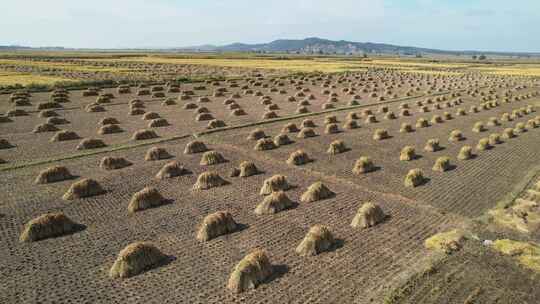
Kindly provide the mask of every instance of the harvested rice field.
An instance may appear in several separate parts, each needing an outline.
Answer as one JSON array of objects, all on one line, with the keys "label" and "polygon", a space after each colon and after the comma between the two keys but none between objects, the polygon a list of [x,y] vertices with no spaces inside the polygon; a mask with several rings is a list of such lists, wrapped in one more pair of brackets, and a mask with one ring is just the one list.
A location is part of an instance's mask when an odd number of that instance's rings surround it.
[{"label": "harvested rice field", "polygon": [[[539,301],[540,253],[540,80],[532,75],[476,70],[464,63],[385,59],[357,62],[316,62],[306,59],[276,65],[239,59],[199,59],[160,57],[49,57],[58,68],[47,72],[49,76],[70,79],[117,79],[113,85],[45,89],[9,88],[0,96],[0,230],[1,303],[535,303]],[[42,74],[47,67],[38,60],[10,59],[0,61],[2,70]],[[119,84],[123,76],[138,82]]]}]

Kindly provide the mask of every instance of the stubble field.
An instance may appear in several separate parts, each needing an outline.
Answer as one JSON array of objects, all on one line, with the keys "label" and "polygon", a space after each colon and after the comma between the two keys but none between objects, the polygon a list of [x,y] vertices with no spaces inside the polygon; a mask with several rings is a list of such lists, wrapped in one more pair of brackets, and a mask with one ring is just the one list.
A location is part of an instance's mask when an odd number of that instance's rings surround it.
[{"label": "stubble field", "polygon": [[[14,91],[0,96],[0,160],[0,210],[1,268],[0,301],[4,303],[126,303],[242,303],[501,303],[511,299],[532,303],[538,300],[536,262],[520,263],[484,241],[508,238],[533,244],[540,241],[539,229],[523,233],[501,225],[487,215],[503,204],[509,211],[519,197],[538,203],[534,191],[540,166],[540,84],[537,78],[468,71],[465,65],[381,60],[376,67],[370,64],[341,73],[318,72],[295,75],[277,66],[266,72],[264,65],[247,67],[235,61],[201,69],[203,63],[182,59],[182,69],[157,69],[146,60],[131,60],[142,68],[183,76],[188,70],[207,75],[216,68],[223,77],[234,71],[235,77],[194,82],[159,81],[159,77],[147,85],[124,85],[112,88],[41,92]],[[166,256],[161,262],[148,264],[128,278],[113,278],[109,273],[120,251],[131,243],[150,241]],[[258,248],[264,250],[271,264],[271,273],[239,293],[227,287],[230,275],[240,260]],[[272,214],[256,214],[256,208],[266,197],[259,192],[266,180],[276,175],[284,175],[290,187],[284,191],[291,205]],[[45,237],[35,241],[20,241],[21,232],[31,219],[58,211],[79,225],[76,229],[53,234],[48,223],[35,229]],[[208,240],[196,239],[205,217],[219,211],[229,211],[237,224],[235,229]],[[326,225],[334,237],[330,248],[316,250],[315,256],[303,256],[295,250],[313,225]],[[387,216],[365,229],[350,226],[359,208],[370,202],[378,205]],[[425,240],[436,234],[454,229],[464,230],[467,237],[448,244],[447,252],[425,248]],[[131,212],[134,194],[150,186],[162,196],[156,206]],[[62,198],[72,184],[85,179],[95,180],[103,191],[72,199]],[[62,166],[72,175],[55,182],[35,183],[39,174],[54,166]],[[206,190],[194,188],[203,172],[213,172],[224,180],[223,184]],[[180,176],[158,179],[155,174],[172,161],[185,168]],[[414,188],[403,184],[410,169],[421,169],[425,179]],[[258,168],[257,174],[237,178],[233,172],[247,160]],[[373,161],[373,169],[360,174],[354,166],[362,156]],[[110,171],[101,163],[107,156],[128,163]],[[149,149],[162,147],[169,155],[148,161]],[[400,152],[408,145],[417,153],[410,161],[400,160]],[[195,140],[218,154],[199,151],[186,152]],[[437,172],[432,167],[443,155],[449,157],[450,165]],[[332,192],[329,196],[308,190],[319,181]],[[467,161],[458,157],[463,146],[471,146],[472,156]],[[430,139],[438,139],[441,148],[426,152],[425,147]],[[332,155],[327,149],[340,140],[345,148]],[[128,263],[144,263],[148,257],[141,253]],[[461,130],[461,140],[448,140],[454,130]],[[388,138],[373,139],[375,133],[388,132]],[[155,137],[134,138],[142,130]],[[293,153],[300,150],[305,153],[291,162]],[[174,59],[169,58],[151,64],[170,64]],[[529,208],[526,217],[536,212],[537,205]],[[411,125],[408,132],[402,131],[404,123]],[[316,197],[308,202],[305,191]],[[122,60],[115,68],[127,68]],[[426,126],[416,125],[425,118]]]}]

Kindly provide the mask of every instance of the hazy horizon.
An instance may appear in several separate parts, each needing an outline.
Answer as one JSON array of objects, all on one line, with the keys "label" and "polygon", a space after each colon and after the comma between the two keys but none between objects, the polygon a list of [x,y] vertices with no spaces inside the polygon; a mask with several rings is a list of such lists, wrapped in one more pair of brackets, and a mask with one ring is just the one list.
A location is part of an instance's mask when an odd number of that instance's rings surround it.
[{"label": "hazy horizon", "polygon": [[0,45],[49,46],[61,46],[71,48],[160,48],[205,45],[223,45],[237,42],[244,43],[264,43],[279,39],[303,39],[307,37],[318,37],[326,39],[381,43],[436,49],[518,52],[540,52],[540,39],[531,38],[540,36],[536,22],[540,17],[540,2],[528,0],[510,2],[499,0],[415,0],[406,2],[395,0],[338,0],[330,2],[315,0],[261,2],[244,0],[218,1],[203,0],[195,2],[167,0],[159,0],[148,3],[142,0],[126,0],[85,2],[64,0],[39,1],[35,0],[22,0],[3,4],[7,13],[0,21]]}]

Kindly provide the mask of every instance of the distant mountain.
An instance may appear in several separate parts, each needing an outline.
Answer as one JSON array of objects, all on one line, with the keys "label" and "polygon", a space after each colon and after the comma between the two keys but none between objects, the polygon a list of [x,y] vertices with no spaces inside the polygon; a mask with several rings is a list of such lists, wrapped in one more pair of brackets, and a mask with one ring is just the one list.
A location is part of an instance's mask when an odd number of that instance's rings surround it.
[{"label": "distant mountain", "polygon": [[355,42],[342,40],[336,41],[313,37],[300,40],[288,39],[282,39],[273,41],[269,43],[253,44],[235,43],[222,46],[205,45],[205,46],[182,48],[186,50],[211,51],[218,52],[251,52],[274,53],[324,54],[371,54],[375,53],[386,54],[415,55],[420,54],[442,54],[455,55],[459,54],[468,55],[480,54],[503,55],[531,55],[531,53],[482,52],[478,51],[452,51],[406,46],[401,46],[389,44],[365,42]]},{"label": "distant mountain", "polygon": [[271,53],[316,54],[338,54],[343,55],[347,54],[360,55],[364,54],[407,55],[464,55],[468,56],[477,55],[513,56],[526,57],[540,57],[540,52],[488,52],[471,50],[463,51],[453,51],[407,46],[401,46],[389,44],[365,42],[355,42],[342,40],[336,41],[314,37],[303,39],[281,39],[266,43],[255,44],[235,43],[227,45],[219,46],[207,44],[205,45],[185,47],[161,47],[137,48],[91,49],[85,48],[81,49],[50,46],[44,47],[32,47],[12,45],[0,46],[0,51],[26,50],[59,51],[65,50],[78,51],[112,51],[165,52],[246,52]]}]

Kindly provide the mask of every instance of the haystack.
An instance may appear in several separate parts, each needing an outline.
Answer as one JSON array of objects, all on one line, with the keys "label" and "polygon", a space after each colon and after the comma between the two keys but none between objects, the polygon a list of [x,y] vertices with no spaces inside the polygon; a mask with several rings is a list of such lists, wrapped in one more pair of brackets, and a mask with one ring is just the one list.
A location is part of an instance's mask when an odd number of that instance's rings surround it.
[{"label": "haystack", "polygon": [[472,159],[473,156],[472,151],[472,147],[468,146],[463,146],[460,150],[460,151],[457,158],[460,160],[467,160]]},{"label": "haystack", "polygon": [[188,174],[189,170],[185,169],[183,165],[176,161],[172,161],[164,165],[159,171],[156,175],[156,178],[161,180],[162,179],[171,178]]},{"label": "haystack", "polygon": [[407,123],[402,123],[399,131],[401,133],[409,133],[414,131],[414,130],[411,124]]},{"label": "haystack", "polygon": [[207,107],[199,106],[199,107],[195,109],[194,113],[198,114],[205,113],[210,113],[210,111]]},{"label": "haystack", "polygon": [[194,190],[207,190],[215,187],[219,187],[224,185],[228,183],[216,172],[207,171],[202,173],[198,176],[197,180],[193,187]]},{"label": "haystack", "polygon": [[407,187],[415,187],[419,186],[425,182],[425,179],[422,170],[418,169],[411,169],[406,176],[404,181],[404,185]]},{"label": "haystack", "polygon": [[298,150],[290,154],[289,158],[287,159],[286,163],[290,165],[294,165],[298,166],[306,164],[312,161],[306,152],[302,150]]},{"label": "haystack", "polygon": [[441,116],[439,115],[434,115],[431,120],[431,123],[434,124],[443,123],[443,120]]},{"label": "haystack", "polygon": [[476,147],[477,150],[482,151],[488,150],[492,147],[489,142],[489,138],[481,138],[478,143]]},{"label": "haystack", "polygon": [[289,137],[287,134],[280,134],[274,137],[274,144],[279,147],[280,146],[292,144],[293,142]]},{"label": "haystack", "polygon": [[131,116],[136,116],[145,114],[145,110],[140,108],[133,108],[135,109],[130,109],[129,113],[127,113]]},{"label": "haystack", "polygon": [[402,109],[400,113],[401,116],[406,117],[411,115],[410,111],[407,109]]},{"label": "haystack", "polygon": [[135,193],[132,197],[129,203],[128,208],[128,212],[132,213],[144,210],[146,209],[158,207],[164,204],[166,201],[156,188],[150,187],[146,187],[140,191]]},{"label": "haystack", "polygon": [[59,116],[59,115],[56,111],[52,110],[43,110],[39,112],[38,116],[42,118],[46,118]]},{"label": "haystack", "polygon": [[495,133],[491,134],[490,133],[489,139],[489,143],[490,145],[494,145],[501,144],[502,143],[501,136],[499,134]]},{"label": "haystack", "polygon": [[503,130],[502,134],[502,138],[506,139],[510,139],[516,137],[515,132],[514,134],[514,129],[510,128],[507,128]]},{"label": "haystack", "polygon": [[115,124],[106,124],[108,125],[104,125],[98,130],[98,134],[102,135],[118,133],[124,132],[124,131],[119,125]]},{"label": "haystack", "polygon": [[340,132],[339,127],[338,125],[334,123],[330,123],[325,126],[325,133],[328,134],[335,134]]},{"label": "haystack", "polygon": [[428,152],[434,152],[438,151],[442,149],[440,146],[439,141],[438,139],[429,139],[426,144],[424,148],[425,151]]},{"label": "haystack", "polygon": [[525,124],[526,123],[520,122],[518,123],[516,123],[514,130],[517,133],[523,133],[527,131]]},{"label": "haystack", "polygon": [[227,161],[223,156],[222,154],[216,151],[208,151],[203,154],[201,158],[200,165],[208,166],[223,163]]},{"label": "haystack", "polygon": [[416,128],[424,128],[429,127],[429,123],[426,119],[422,118],[419,118],[416,123]]},{"label": "haystack", "polygon": [[415,148],[411,146],[406,146],[401,150],[400,155],[400,161],[409,161],[414,160],[417,156],[415,152]]},{"label": "haystack", "polygon": [[131,165],[132,165],[132,163],[122,157],[114,157],[106,156],[108,157],[103,157],[100,162],[100,167],[105,170],[115,170],[127,167]]},{"label": "haystack", "polygon": [[343,153],[347,151],[348,149],[343,140],[334,140],[330,145],[327,151],[328,154],[332,154],[333,155]]},{"label": "haystack", "polygon": [[148,128],[152,128],[165,127],[170,125],[168,121],[166,119],[162,118],[152,119],[148,124]]},{"label": "haystack", "polygon": [[490,117],[487,124],[489,126],[499,126],[500,124],[500,123],[496,117]]},{"label": "haystack", "polygon": [[272,193],[272,192],[281,191],[285,191],[290,189],[290,186],[285,176],[281,175],[275,175],[265,180],[264,181],[260,191],[260,195],[268,195]]},{"label": "haystack", "polygon": [[359,208],[356,214],[351,223],[352,228],[367,228],[372,227],[384,221],[386,217],[386,215],[383,211],[380,206],[371,202],[366,202]]},{"label": "haystack", "polygon": [[331,116],[326,116],[324,120],[324,124],[333,124],[338,123],[337,117],[333,115],[329,115]]},{"label": "haystack", "polygon": [[142,118],[144,120],[151,120],[160,118],[160,115],[158,113],[154,112],[148,112],[144,114]]},{"label": "haystack", "polygon": [[444,172],[450,170],[451,167],[450,158],[446,156],[442,156],[438,158],[437,159],[433,167],[432,168],[433,171],[442,172]]},{"label": "haystack", "polygon": [[352,130],[350,129],[355,129],[359,128],[359,124],[358,124],[357,120],[348,120],[344,123],[343,128],[345,129]]},{"label": "haystack", "polygon": [[356,161],[352,171],[353,171],[353,173],[358,175],[374,171],[375,167],[374,164],[370,158],[366,156],[362,156]]},{"label": "haystack", "polygon": [[238,230],[238,225],[233,218],[232,214],[226,211],[220,211],[207,215],[203,220],[198,230],[196,238],[201,242],[205,242],[220,236],[232,233]]},{"label": "haystack", "polygon": [[272,192],[271,195],[266,196],[263,201],[257,206],[255,210],[255,214],[259,215],[270,214],[274,214],[292,207],[293,203],[283,191],[279,191],[275,192]]},{"label": "haystack", "polygon": [[393,120],[397,118],[394,112],[390,111],[391,112],[387,112],[384,117],[385,119],[389,120]]},{"label": "haystack", "polygon": [[80,198],[90,197],[98,195],[105,193],[105,191],[98,182],[92,179],[85,178],[76,182],[72,184],[68,190],[63,196],[63,200],[72,200]]},{"label": "haystack", "polygon": [[300,131],[297,136],[299,138],[308,138],[317,136],[317,135],[313,129],[308,127],[303,127]]},{"label": "haystack", "polygon": [[540,123],[536,122],[538,121],[534,119],[529,119],[526,124],[526,128],[531,129],[538,128],[540,125]]},{"label": "haystack", "polygon": [[200,141],[190,141],[186,146],[184,150],[184,154],[193,154],[202,153],[208,151],[208,149],[204,143]]},{"label": "haystack", "polygon": [[335,194],[335,193],[329,189],[326,185],[319,181],[314,183],[308,187],[307,191],[303,193],[300,199],[300,201],[304,203],[308,203],[326,199],[330,198],[336,195]]},{"label": "haystack", "polygon": [[169,258],[164,254],[154,245],[148,242],[136,242],[127,246],[121,250],[117,258],[109,272],[110,278],[126,278],[134,276],[152,268],[154,268],[165,262]]},{"label": "haystack", "polygon": [[243,258],[236,266],[229,278],[227,288],[233,292],[240,293],[255,288],[269,279],[273,272],[273,268],[269,259],[264,251],[260,250],[256,250]]},{"label": "haystack", "polygon": [[254,150],[258,151],[262,151],[276,149],[277,147],[277,146],[271,138],[262,138],[258,140],[254,148]]},{"label": "haystack", "polygon": [[376,129],[374,133],[373,138],[375,140],[383,140],[389,138],[389,135],[387,130],[383,129]]},{"label": "haystack", "polygon": [[85,108],[86,112],[93,113],[104,112],[106,111],[105,107],[104,107],[100,105],[94,105],[90,104]]},{"label": "haystack", "polygon": [[301,128],[315,128],[316,126],[316,124],[310,119],[304,119],[301,124]]},{"label": "haystack", "polygon": [[288,123],[283,127],[281,132],[284,133],[295,133],[300,131],[296,125],[297,124],[292,123]]},{"label": "haystack", "polygon": [[234,109],[231,113],[232,116],[240,116],[247,115],[247,114],[243,109],[237,108],[239,109]]},{"label": "haystack", "polygon": [[247,177],[255,175],[259,173],[260,172],[259,170],[253,162],[245,161],[243,161],[239,166],[239,177]]},{"label": "haystack", "polygon": [[247,138],[249,140],[258,140],[267,137],[264,131],[260,129],[256,129],[251,131]]},{"label": "haystack", "polygon": [[59,213],[50,213],[44,214],[33,219],[26,223],[22,232],[19,238],[20,242],[32,242],[44,239],[65,235],[74,232],[78,227],[78,225],[62,213],[58,212]]},{"label": "haystack", "polygon": [[194,109],[198,108],[197,107],[197,104],[193,103],[186,103],[185,105],[184,103],[183,109],[189,110]]},{"label": "haystack", "polygon": [[278,116],[276,112],[272,111],[268,111],[263,114],[262,119],[271,119],[278,118]]},{"label": "haystack", "polygon": [[367,124],[376,123],[378,122],[375,116],[373,115],[368,115],[365,120],[366,125]]},{"label": "haystack", "polygon": [[104,140],[93,138],[84,138],[86,139],[81,140],[77,146],[76,145],[76,150],[79,150],[94,149],[106,147],[106,144],[102,141]]},{"label": "haystack", "polygon": [[429,108],[426,106],[423,106],[419,107],[418,111],[421,113],[425,113],[429,112]]},{"label": "haystack", "polygon": [[53,142],[58,142],[62,141],[75,140],[80,138],[76,132],[72,131],[65,130],[61,130],[56,133],[55,134],[51,139],[50,141]]},{"label": "haystack", "polygon": [[323,252],[331,250],[334,246],[336,242],[332,233],[329,228],[329,227],[321,225],[312,226],[302,241],[295,250],[299,255],[304,256],[314,256],[319,254]]},{"label": "haystack", "polygon": [[148,161],[155,161],[159,160],[172,158],[172,155],[167,152],[164,148],[156,147],[151,147],[147,152],[145,156],[145,160]]},{"label": "haystack", "polygon": [[485,127],[484,126],[483,122],[476,122],[473,127],[472,131],[478,133],[486,131]]},{"label": "haystack", "polygon": [[158,136],[156,132],[152,130],[142,129],[144,130],[139,130],[135,132],[134,133],[131,138],[133,140],[147,140],[151,139],[158,138]]},{"label": "haystack", "polygon": [[276,104],[274,104],[270,103],[266,108],[266,110],[270,110],[268,111],[274,110],[278,110],[280,109],[278,105]]},{"label": "haystack", "polygon": [[322,104],[321,108],[323,109],[321,110],[326,110],[335,108],[334,104],[333,104],[329,102]]},{"label": "haystack", "polygon": [[207,129],[213,129],[226,127],[226,123],[222,120],[216,119],[214,119],[208,122]]},{"label": "haystack", "polygon": [[161,104],[163,106],[170,106],[175,105],[177,104],[174,98],[168,98],[164,100]]},{"label": "haystack", "polygon": [[50,132],[54,132],[59,130],[54,124],[46,123],[42,123],[44,124],[40,124],[35,127],[32,132],[35,133]]},{"label": "haystack", "polygon": [[196,116],[196,121],[209,121],[214,119],[213,115],[209,113],[201,113]]},{"label": "haystack", "polygon": [[459,130],[453,130],[450,134],[449,139],[447,139],[451,142],[456,142],[460,141],[465,140],[465,139],[462,132]]},{"label": "haystack", "polygon": [[138,99],[134,99],[129,101],[129,104],[132,109],[137,108],[145,108],[144,102]]},{"label": "haystack", "polygon": [[52,183],[66,180],[74,178],[73,176],[66,167],[62,166],[54,166],[43,170],[39,173],[35,180],[35,184],[41,184]]}]

